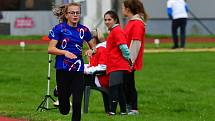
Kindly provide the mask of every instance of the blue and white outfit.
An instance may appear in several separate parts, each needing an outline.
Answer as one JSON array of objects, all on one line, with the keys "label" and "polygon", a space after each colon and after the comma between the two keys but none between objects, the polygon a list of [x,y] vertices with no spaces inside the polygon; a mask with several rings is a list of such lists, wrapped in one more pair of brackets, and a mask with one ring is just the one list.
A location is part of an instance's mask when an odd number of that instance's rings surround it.
[{"label": "blue and white outfit", "polygon": [[64,115],[68,114],[70,110],[70,97],[72,94],[72,121],[80,121],[81,117],[81,107],[83,94],[84,82],[84,65],[82,57],[82,51],[83,43],[84,41],[88,42],[92,39],[91,34],[88,28],[80,24],[77,24],[77,27],[73,27],[69,26],[66,22],[62,22],[54,27],[50,32],[49,37],[50,41],[56,40],[58,41],[56,47],[57,48],[61,50],[65,50],[70,52],[76,55],[78,57],[74,59],[72,59],[68,58],[63,55],[56,55],[55,65],[56,71],[57,93],[58,93],[59,107],[60,113]]},{"label": "blue and white outfit", "polygon": [[63,55],[57,55],[56,58],[55,68],[58,70],[76,71],[80,71],[83,72],[84,70],[84,65],[82,57],[82,52],[83,42],[84,40],[88,42],[89,41],[92,39],[91,34],[88,28],[80,24],[77,25],[77,27],[73,27],[69,26],[66,22],[64,22],[57,25],[50,31],[49,38],[52,39],[56,40],[58,41],[57,48],[62,50],[66,50],[76,55],[78,57],[75,59],[70,59],[66,57]]},{"label": "blue and white outfit", "polygon": [[185,47],[186,30],[186,27],[188,15],[188,7],[185,1],[183,0],[167,0],[167,12],[168,16],[172,21],[172,34],[174,45],[172,48],[174,49],[179,47],[178,42],[178,40],[177,29],[180,28],[181,42],[181,43],[180,47],[183,48]]}]

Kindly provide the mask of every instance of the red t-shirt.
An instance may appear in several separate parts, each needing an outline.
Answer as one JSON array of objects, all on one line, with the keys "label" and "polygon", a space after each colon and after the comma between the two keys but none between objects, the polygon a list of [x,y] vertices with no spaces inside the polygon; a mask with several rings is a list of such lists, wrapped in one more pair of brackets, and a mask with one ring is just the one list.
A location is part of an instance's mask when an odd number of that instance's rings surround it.
[{"label": "red t-shirt", "polygon": [[139,20],[130,20],[125,27],[125,29],[124,29],[127,36],[127,41],[128,47],[130,47],[131,41],[132,40],[137,40],[141,41],[141,45],[140,50],[137,57],[136,61],[135,61],[133,66],[134,70],[141,70],[142,68],[143,63],[143,59],[141,58],[143,58],[144,48],[145,32],[145,26],[143,22]]},{"label": "red t-shirt", "polygon": [[130,67],[128,62],[123,56],[121,51],[119,47],[119,45],[123,44],[127,44],[125,33],[123,31],[120,27],[119,25],[115,27],[110,31],[108,38],[107,36],[107,60],[108,60],[107,67],[107,71],[108,75],[109,73],[114,71],[123,70],[130,71]]},{"label": "red t-shirt", "polygon": [[[97,49],[96,47],[96,52],[90,59],[90,67],[93,66],[97,66],[98,64],[102,64],[107,65],[107,52],[105,47],[101,46],[100,45]],[[109,76],[107,75],[100,75],[102,76],[97,76],[100,84],[102,88],[103,87],[109,87]]]}]

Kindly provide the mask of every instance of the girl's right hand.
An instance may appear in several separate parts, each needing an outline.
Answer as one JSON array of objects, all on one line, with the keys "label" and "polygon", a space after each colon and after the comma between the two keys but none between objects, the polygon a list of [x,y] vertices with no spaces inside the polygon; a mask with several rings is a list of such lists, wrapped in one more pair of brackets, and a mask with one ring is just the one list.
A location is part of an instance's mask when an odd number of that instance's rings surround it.
[{"label": "girl's right hand", "polygon": [[65,57],[72,59],[74,59],[78,57],[74,54],[68,51],[65,52]]}]

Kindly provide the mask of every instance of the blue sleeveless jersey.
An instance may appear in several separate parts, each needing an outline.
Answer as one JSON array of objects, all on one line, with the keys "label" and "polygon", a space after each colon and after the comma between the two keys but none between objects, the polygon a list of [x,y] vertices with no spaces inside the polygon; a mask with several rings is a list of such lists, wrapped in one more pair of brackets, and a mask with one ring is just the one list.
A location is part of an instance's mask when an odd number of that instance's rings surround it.
[{"label": "blue sleeveless jersey", "polygon": [[49,39],[53,39],[58,41],[57,46],[55,46],[59,49],[64,50],[71,52],[77,56],[77,58],[75,59],[70,59],[66,57],[63,55],[56,55],[55,66],[56,69],[71,71],[84,71],[84,63],[82,57],[82,49],[84,40],[87,42],[89,42],[92,38],[91,34],[88,28],[80,24],[77,25],[77,27],[73,27],[69,26],[66,22],[62,22],[54,27],[50,32],[49,35]]}]

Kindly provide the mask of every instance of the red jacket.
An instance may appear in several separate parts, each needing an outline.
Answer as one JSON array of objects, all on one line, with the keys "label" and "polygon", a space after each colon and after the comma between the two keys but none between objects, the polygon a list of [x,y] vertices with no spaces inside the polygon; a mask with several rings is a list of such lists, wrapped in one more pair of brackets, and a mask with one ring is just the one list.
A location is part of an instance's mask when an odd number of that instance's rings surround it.
[{"label": "red jacket", "polygon": [[137,40],[141,41],[141,45],[140,50],[138,54],[137,58],[133,65],[134,70],[141,70],[142,68],[143,63],[143,59],[141,58],[143,58],[144,48],[145,32],[145,25],[143,21],[139,20],[129,20],[129,21],[125,27],[125,29],[124,30],[127,36],[127,39],[128,47],[130,47],[131,41],[132,40]]},{"label": "red jacket", "polygon": [[[97,66],[98,68],[98,65],[105,65],[106,67],[107,63],[107,53],[106,46],[106,42],[105,42],[98,44],[96,47],[96,52],[90,59],[90,67],[94,66],[95,67]],[[107,75],[100,75],[102,76],[97,76],[100,84],[102,88],[103,87],[109,87],[109,76]]]},{"label": "red jacket", "polygon": [[112,28],[112,29],[109,34],[107,38],[107,53],[108,51],[107,58],[108,61],[107,66],[107,73],[109,74],[110,72],[117,71],[121,70],[130,71],[130,67],[128,62],[123,56],[121,50],[120,51],[119,45],[123,44],[127,44],[125,33],[123,31],[118,24],[116,27]]}]

